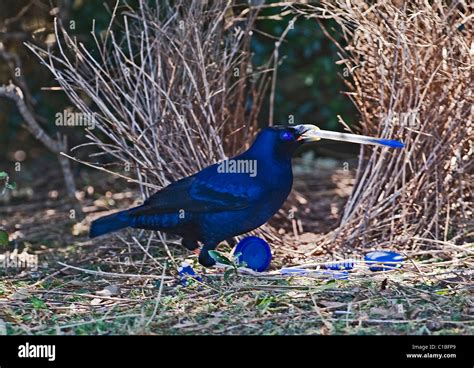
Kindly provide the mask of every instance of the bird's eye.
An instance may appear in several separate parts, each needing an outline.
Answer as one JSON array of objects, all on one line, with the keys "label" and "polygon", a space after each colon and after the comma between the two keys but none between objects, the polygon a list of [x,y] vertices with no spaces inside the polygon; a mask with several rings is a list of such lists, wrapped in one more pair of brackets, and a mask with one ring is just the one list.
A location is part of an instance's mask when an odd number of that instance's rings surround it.
[{"label": "bird's eye", "polygon": [[286,142],[294,140],[294,134],[288,131],[283,131],[280,136],[281,140]]}]

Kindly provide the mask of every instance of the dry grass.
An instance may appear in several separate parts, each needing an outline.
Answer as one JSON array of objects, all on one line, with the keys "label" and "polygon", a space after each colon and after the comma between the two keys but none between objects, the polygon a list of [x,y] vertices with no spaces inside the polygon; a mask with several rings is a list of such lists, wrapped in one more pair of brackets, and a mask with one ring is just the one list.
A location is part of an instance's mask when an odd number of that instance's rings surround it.
[{"label": "dry grass", "polygon": [[[287,243],[284,247],[273,247],[275,257],[270,271],[257,275],[226,273],[221,269],[202,269],[197,263],[196,257],[173,241],[167,240],[167,249],[160,239],[130,232],[130,237],[109,237],[98,242],[87,239],[87,230],[68,219],[69,205],[59,198],[21,204],[0,210],[6,228],[17,226],[22,234],[17,241],[19,248],[26,246],[40,257],[40,266],[36,272],[4,272],[0,284],[0,327],[3,323],[8,334],[201,334],[205,333],[228,334],[474,334],[474,313],[471,289],[473,262],[472,245],[455,246],[442,242],[432,244],[429,251],[403,251],[406,261],[401,269],[387,272],[371,272],[359,262],[346,280],[332,280],[319,274],[325,261],[347,257],[345,253],[324,249],[312,256],[304,253],[314,251],[315,236],[310,232],[324,229],[342,209],[353,182],[351,172],[318,170],[318,179],[314,180],[308,172],[314,172],[316,168],[307,166],[307,173],[296,175],[295,187],[302,197],[318,198],[316,206],[306,206],[308,213],[297,214],[295,218],[307,232],[298,234],[298,241],[294,240],[293,225],[284,221],[273,222]],[[134,196],[131,192],[119,193],[120,180],[104,183],[99,172],[87,179],[87,188],[94,182],[95,193],[81,192],[82,203],[88,215],[106,207],[128,205]],[[175,264],[187,259],[204,279],[185,287],[181,286]],[[316,272],[310,276],[301,275],[287,276],[279,274],[279,267],[304,264]],[[116,194],[97,195],[114,187]],[[75,236],[67,235],[73,226],[78,231]],[[227,246],[220,251],[230,251]]]}]

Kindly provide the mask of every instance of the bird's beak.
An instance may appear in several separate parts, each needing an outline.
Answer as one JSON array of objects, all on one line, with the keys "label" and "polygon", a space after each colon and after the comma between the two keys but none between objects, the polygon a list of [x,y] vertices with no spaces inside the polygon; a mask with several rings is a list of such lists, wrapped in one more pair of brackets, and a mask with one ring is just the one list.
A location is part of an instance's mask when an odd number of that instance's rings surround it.
[{"label": "bird's beak", "polygon": [[310,124],[301,124],[303,125],[298,125],[294,126],[294,130],[295,129],[298,136],[297,141],[305,143],[319,141],[321,138],[314,133],[320,130],[317,126]]}]

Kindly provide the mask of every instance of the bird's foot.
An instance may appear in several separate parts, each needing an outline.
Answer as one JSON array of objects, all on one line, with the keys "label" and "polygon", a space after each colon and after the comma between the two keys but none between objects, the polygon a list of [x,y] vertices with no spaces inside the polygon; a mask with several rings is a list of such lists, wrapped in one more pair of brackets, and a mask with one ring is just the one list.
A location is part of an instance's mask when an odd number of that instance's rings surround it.
[{"label": "bird's foot", "polygon": [[204,245],[201,250],[199,254],[199,263],[205,267],[210,267],[215,265],[216,261],[209,255],[209,251],[215,249],[217,245]]}]

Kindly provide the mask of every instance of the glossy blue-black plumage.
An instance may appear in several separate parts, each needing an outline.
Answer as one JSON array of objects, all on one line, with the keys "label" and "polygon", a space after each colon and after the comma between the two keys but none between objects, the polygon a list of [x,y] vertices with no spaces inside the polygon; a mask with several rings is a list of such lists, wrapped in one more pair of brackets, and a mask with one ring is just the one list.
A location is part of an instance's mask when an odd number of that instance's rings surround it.
[{"label": "glossy blue-black plumage", "polygon": [[91,224],[90,236],[94,237],[126,227],[130,227],[161,231],[182,236],[184,245],[189,249],[198,248],[198,242],[204,243],[199,259],[202,265],[209,266],[214,263],[207,250],[213,249],[222,241],[252,230],[264,224],[281,206],[291,191],[293,178],[291,166],[291,158],[294,151],[302,142],[296,129],[292,128],[273,128],[263,129],[258,135],[252,146],[245,152],[229,160],[241,164],[240,169],[254,169],[246,172],[232,172],[228,165],[214,164],[193,175],[175,182],[151,196],[140,206],[98,219]]}]

